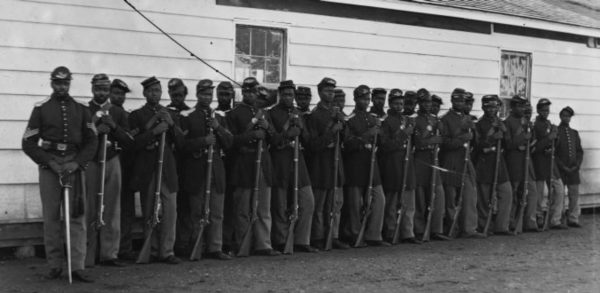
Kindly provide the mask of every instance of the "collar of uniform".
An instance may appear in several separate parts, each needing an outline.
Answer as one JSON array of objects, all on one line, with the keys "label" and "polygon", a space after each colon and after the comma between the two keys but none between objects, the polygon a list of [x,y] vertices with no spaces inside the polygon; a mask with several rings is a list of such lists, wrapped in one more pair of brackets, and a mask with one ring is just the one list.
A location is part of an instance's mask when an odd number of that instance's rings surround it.
[{"label": "collar of uniform", "polygon": [[110,104],[110,101],[108,99],[102,104],[98,104],[92,97],[92,101],[91,99],[90,104],[93,104],[101,108],[102,108],[108,104]]},{"label": "collar of uniform", "polygon": [[387,115],[389,116],[393,116],[398,117],[402,116],[402,112],[399,112],[394,110],[390,108],[389,110],[388,108]]},{"label": "collar of uniform", "polygon": [[564,127],[568,129],[570,128],[570,125],[568,123],[560,122],[559,126]]},{"label": "collar of uniform", "polygon": [[368,114],[367,110],[365,109],[366,110],[362,110],[355,108],[353,111],[354,114],[359,115],[363,115]]},{"label": "collar of uniform", "polygon": [[448,112],[453,113],[454,113],[459,116],[463,116],[465,115],[464,112],[453,109],[452,109]]},{"label": "collar of uniform", "polygon": [[536,116],[536,121],[540,121],[543,122],[547,121],[547,119],[539,115]]},{"label": "collar of uniform", "polygon": [[60,96],[54,93],[52,95],[51,93],[51,98],[56,100],[59,101],[65,100],[66,101],[70,101],[74,99],[69,95],[68,94],[64,96]]},{"label": "collar of uniform", "polygon": [[321,108],[327,110],[327,111],[331,111],[332,109],[332,107],[328,107],[324,104],[326,103],[320,102],[317,103],[317,108]]},{"label": "collar of uniform", "polygon": [[166,106],[166,107],[171,108],[177,109],[179,111],[187,110],[192,109],[189,106],[184,103],[180,104],[174,104],[172,101],[171,103]]},{"label": "collar of uniform", "polygon": [[149,105],[151,104],[146,103],[143,107],[147,109],[153,111],[157,111],[164,107],[163,106],[159,104],[154,105],[156,106]]}]

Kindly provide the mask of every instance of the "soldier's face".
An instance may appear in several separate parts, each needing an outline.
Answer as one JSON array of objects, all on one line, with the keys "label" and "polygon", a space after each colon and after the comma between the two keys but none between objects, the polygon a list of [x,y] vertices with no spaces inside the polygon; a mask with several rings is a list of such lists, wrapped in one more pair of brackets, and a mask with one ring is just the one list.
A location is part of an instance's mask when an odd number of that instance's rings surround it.
[{"label": "soldier's face", "polygon": [[569,124],[571,119],[571,115],[566,112],[567,111],[562,111],[560,114],[560,118],[562,123],[564,123]]},{"label": "soldier's face", "polygon": [[305,109],[309,107],[311,101],[311,97],[309,96],[296,96],[295,100],[298,107],[302,109]]},{"label": "soldier's face", "polygon": [[336,96],[338,97],[334,97],[334,103],[333,101],[334,106],[338,107],[339,109],[343,109],[345,106],[345,96]]},{"label": "soldier's face", "polygon": [[110,89],[110,99],[111,103],[118,106],[122,106],[123,105],[126,98],[126,91],[120,88],[114,87]]},{"label": "soldier's face", "polygon": [[439,113],[441,105],[439,103],[433,102],[431,108],[431,113],[435,115],[437,115]]},{"label": "soldier's face", "polygon": [[544,105],[546,106],[543,106],[537,110],[538,113],[542,118],[547,119],[547,118],[549,115],[550,110],[549,105]]},{"label": "soldier's face", "polygon": [[523,118],[524,116],[527,120],[531,120],[532,114],[532,109],[530,108],[525,108],[523,111]]},{"label": "soldier's face", "polygon": [[472,111],[473,103],[474,102],[466,102],[464,106],[464,107],[463,111],[467,114],[468,114]]},{"label": "soldier's face", "polygon": [[51,82],[51,86],[53,90],[54,93],[60,95],[67,95],[69,91],[70,87],[70,80],[52,80]]},{"label": "soldier's face", "polygon": [[172,90],[169,90],[169,94],[171,101],[175,104],[183,104],[186,98],[187,94],[187,89],[183,86],[179,86]]},{"label": "soldier's face", "polygon": [[384,107],[385,99],[385,94],[380,94],[378,93],[372,97],[372,101],[373,107],[380,109],[381,109]]},{"label": "soldier's face", "polygon": [[103,104],[108,99],[110,91],[110,86],[108,85],[93,85],[92,88],[93,98],[96,103]]},{"label": "soldier's face", "polygon": [[365,94],[355,98],[355,100],[356,108],[360,110],[366,110],[370,102],[370,94]]},{"label": "soldier's face", "polygon": [[484,115],[489,118],[495,117],[498,112],[498,106],[490,105],[485,105],[487,106],[483,106]]},{"label": "soldier's face", "polygon": [[295,96],[295,90],[292,88],[285,88],[281,90],[279,90],[279,102],[284,106],[289,108],[293,107],[293,104]]},{"label": "soldier's face", "polygon": [[465,101],[460,99],[456,99],[452,101],[452,106],[455,111],[464,111],[465,107]]},{"label": "soldier's face", "polygon": [[431,100],[427,100],[419,103],[419,109],[425,112],[426,113],[431,113],[432,107],[432,102]]},{"label": "soldier's face", "polygon": [[209,107],[212,102],[213,96],[213,90],[211,89],[203,89],[205,90],[198,91],[196,95],[198,101],[196,102],[202,107]]},{"label": "soldier's face", "polygon": [[326,86],[319,90],[319,95],[321,100],[327,103],[331,103],[333,102],[334,94],[334,87],[328,86]]},{"label": "soldier's face", "polygon": [[152,85],[148,87],[143,90],[143,94],[146,99],[147,103],[151,105],[155,105],[158,104],[161,98],[162,94],[162,89],[161,85],[158,83]]},{"label": "soldier's face", "polygon": [[406,109],[410,109],[408,110],[414,111],[416,107],[416,103],[412,101],[407,101],[406,103],[405,101],[404,108]]},{"label": "soldier's face", "polygon": [[254,105],[257,97],[257,90],[255,89],[247,89],[242,92],[243,98],[243,102],[249,105]]},{"label": "soldier's face", "polygon": [[403,111],[404,105],[404,100],[402,99],[396,99],[391,101],[389,106],[390,106],[391,109],[399,113]]},{"label": "soldier's face", "polygon": [[232,99],[233,99],[233,94],[229,92],[218,92],[217,99],[219,104],[230,104]]}]

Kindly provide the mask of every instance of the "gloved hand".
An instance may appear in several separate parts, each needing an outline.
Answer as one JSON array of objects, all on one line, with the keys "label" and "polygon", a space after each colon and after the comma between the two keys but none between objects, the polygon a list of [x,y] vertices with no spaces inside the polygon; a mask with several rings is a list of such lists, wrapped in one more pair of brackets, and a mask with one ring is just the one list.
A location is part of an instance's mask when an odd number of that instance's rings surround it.
[{"label": "gloved hand", "polygon": [[111,132],[111,127],[106,124],[101,124],[96,128],[99,134],[107,134]]},{"label": "gloved hand", "polygon": [[266,135],[265,131],[261,129],[257,130],[255,130],[250,133],[250,137],[253,139],[264,139]]},{"label": "gloved hand", "polygon": [[162,108],[158,113],[159,114],[159,118],[163,120],[162,121],[166,122],[168,126],[172,126],[174,125],[174,121],[166,108]]},{"label": "gloved hand", "polygon": [[215,135],[211,134],[208,135],[204,137],[205,143],[207,145],[212,145],[216,143],[216,139]]},{"label": "gloved hand", "polygon": [[116,128],[116,124],[113,119],[112,116],[108,115],[103,115],[100,119],[101,123],[104,124],[105,124],[111,128],[109,129],[113,129]]},{"label": "gloved hand", "polygon": [[336,122],[332,127],[332,129],[331,127],[333,133],[337,133],[343,129],[343,123],[341,122]]},{"label": "gloved hand", "polygon": [[209,121],[209,127],[211,127],[211,128],[216,130],[217,129],[218,129],[220,125],[217,119],[213,118],[212,117]]},{"label": "gloved hand", "polygon": [[505,136],[504,135],[502,131],[498,131],[494,133],[492,137],[496,140],[501,139]]}]

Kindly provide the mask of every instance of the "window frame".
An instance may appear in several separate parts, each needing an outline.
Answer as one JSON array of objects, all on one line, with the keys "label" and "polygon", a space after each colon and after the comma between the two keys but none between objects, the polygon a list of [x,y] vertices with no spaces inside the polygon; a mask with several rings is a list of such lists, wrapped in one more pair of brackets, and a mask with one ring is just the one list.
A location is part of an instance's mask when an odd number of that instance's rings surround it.
[{"label": "window frame", "polygon": [[[238,78],[236,75],[236,45],[238,40],[237,31],[238,26],[242,26],[256,28],[261,28],[271,30],[278,30],[283,32],[281,63],[281,77],[280,81],[286,80],[287,76],[287,69],[289,65],[289,56],[288,52],[289,44],[289,24],[285,23],[273,22],[251,21],[247,20],[234,19],[232,31],[233,39],[232,54],[233,58],[231,66],[234,78]],[[279,83],[268,83],[258,80],[261,84],[268,88],[278,87]],[[243,82],[241,80],[237,82]]]}]

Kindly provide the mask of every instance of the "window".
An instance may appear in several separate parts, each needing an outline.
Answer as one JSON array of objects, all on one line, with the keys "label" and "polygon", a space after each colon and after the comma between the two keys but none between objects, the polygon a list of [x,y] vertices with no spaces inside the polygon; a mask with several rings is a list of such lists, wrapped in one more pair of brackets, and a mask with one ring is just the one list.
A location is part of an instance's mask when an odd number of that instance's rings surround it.
[{"label": "window", "polygon": [[285,30],[274,28],[243,25],[236,25],[236,46],[234,66],[235,66],[235,79],[240,81],[247,77],[252,76],[256,77],[258,81],[262,83],[275,85],[285,78]]},{"label": "window", "polygon": [[501,51],[501,65],[500,88],[500,96],[504,101],[503,109],[501,109],[501,114],[504,118],[508,112],[508,100],[512,98],[515,95],[520,95],[530,100],[531,82],[531,54],[522,52],[508,51]]}]

